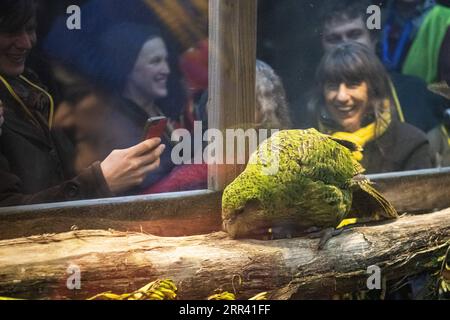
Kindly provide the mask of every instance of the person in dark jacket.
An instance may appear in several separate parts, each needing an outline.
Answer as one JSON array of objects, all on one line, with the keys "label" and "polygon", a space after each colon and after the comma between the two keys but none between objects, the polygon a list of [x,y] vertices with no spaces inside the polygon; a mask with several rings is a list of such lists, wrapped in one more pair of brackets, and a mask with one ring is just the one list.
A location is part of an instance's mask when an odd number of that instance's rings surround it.
[{"label": "person in dark jacket", "polygon": [[54,103],[52,97],[33,72],[25,68],[26,58],[36,42],[35,22],[36,6],[34,0],[1,0],[0,5],[0,98],[4,107],[4,121],[0,138],[0,206],[7,206],[113,196],[140,184],[148,173],[159,167],[159,158],[165,146],[160,144],[160,139],[152,139],[130,148],[114,151],[101,162],[96,162],[78,174],[74,174],[72,169],[73,155],[71,146],[64,134],[52,129]]},{"label": "person in dark jacket", "polygon": [[175,166],[171,158],[173,144],[171,138],[175,129],[188,127],[182,114],[173,115],[160,105],[160,101],[175,92],[169,92],[168,82],[171,76],[167,46],[158,29],[148,25],[127,22],[114,25],[101,34],[95,34],[97,40],[94,45],[87,40],[94,35],[84,36],[73,50],[79,54],[77,59],[69,62],[70,55],[58,55],[51,56],[67,68],[75,69],[92,90],[73,110],[74,114],[81,115],[86,106],[90,104],[89,118],[84,117],[75,121],[75,140],[77,147],[77,167],[85,165],[88,159],[101,160],[112,150],[133,145],[141,140],[147,120],[151,117],[166,116],[168,121],[164,134],[160,137],[167,148],[161,156],[161,163],[158,169],[147,176],[144,182],[135,189],[131,190],[128,194],[137,194],[167,176]]},{"label": "person in dark jacket", "polygon": [[328,52],[322,60],[317,72],[316,83],[316,91],[308,106],[315,116],[317,127],[320,131],[331,135],[336,138],[351,141],[363,149],[354,153],[355,158],[360,161],[368,173],[376,173],[422,169],[432,167],[429,146],[426,135],[418,129],[408,124],[399,122],[392,114],[391,104],[393,103],[388,82],[388,76],[382,64],[367,46],[351,42],[336,47]]},{"label": "person in dark jacket", "polygon": [[447,81],[430,85],[430,90],[436,93],[442,95],[446,99],[446,103],[443,107],[442,114],[442,123],[436,127],[427,134],[430,142],[431,150],[435,167],[450,167],[450,138],[449,134],[450,130],[450,85],[449,87],[450,80],[450,76]]}]

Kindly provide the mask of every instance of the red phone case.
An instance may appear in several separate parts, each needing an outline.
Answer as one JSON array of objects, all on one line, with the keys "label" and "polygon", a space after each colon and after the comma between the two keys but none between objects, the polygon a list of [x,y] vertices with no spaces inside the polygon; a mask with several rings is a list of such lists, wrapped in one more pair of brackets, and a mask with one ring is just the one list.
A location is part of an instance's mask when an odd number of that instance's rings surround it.
[{"label": "red phone case", "polygon": [[166,128],[167,124],[167,118],[165,117],[154,117],[149,119],[148,118],[144,133],[144,137],[143,140],[145,140],[158,137],[162,137]]}]

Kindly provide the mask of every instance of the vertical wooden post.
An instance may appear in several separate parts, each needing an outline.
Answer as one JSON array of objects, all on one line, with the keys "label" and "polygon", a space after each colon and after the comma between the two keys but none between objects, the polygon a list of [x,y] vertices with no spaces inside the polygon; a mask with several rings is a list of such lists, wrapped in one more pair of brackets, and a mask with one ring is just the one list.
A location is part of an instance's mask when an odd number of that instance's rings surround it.
[{"label": "vertical wooden post", "polygon": [[[209,42],[210,46],[209,61],[209,89],[208,116],[209,128],[220,129],[224,138],[224,162],[226,158],[225,148],[226,144],[224,131],[228,128],[240,128],[245,129],[252,127],[255,120],[255,78],[256,60],[257,0],[209,0]],[[243,165],[231,164],[224,165],[220,164],[210,164],[208,170],[208,184],[210,190],[218,191],[222,190],[244,169]]]}]

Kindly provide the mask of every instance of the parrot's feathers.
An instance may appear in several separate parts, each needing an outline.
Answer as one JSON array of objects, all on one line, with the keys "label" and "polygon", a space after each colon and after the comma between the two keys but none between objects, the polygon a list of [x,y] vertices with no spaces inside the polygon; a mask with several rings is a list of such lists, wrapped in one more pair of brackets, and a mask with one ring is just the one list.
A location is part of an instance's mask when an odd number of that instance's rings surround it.
[{"label": "parrot's feathers", "polygon": [[357,183],[358,189],[353,192],[353,200],[351,209],[349,214],[346,218],[354,218],[369,217],[373,218],[377,220],[383,217],[387,219],[394,219],[398,217],[397,211],[377,190],[373,188],[368,180],[362,180]]},{"label": "parrot's feathers", "polygon": [[342,220],[352,216],[375,218],[397,218],[397,213],[390,203],[372,187],[363,173],[364,169],[351,153],[360,149],[354,143],[332,138],[313,129],[307,130],[291,130],[279,131],[263,142],[251,156],[246,169],[229,185],[225,188],[222,199],[222,218],[225,231],[235,238],[240,238],[266,232],[280,227],[300,231],[308,230],[312,227],[327,228],[337,227]]},{"label": "parrot's feathers", "polygon": [[348,149],[353,152],[358,151],[363,151],[363,149],[361,147],[354,143],[350,141],[336,138],[330,136],[329,138],[343,146],[347,148]]}]

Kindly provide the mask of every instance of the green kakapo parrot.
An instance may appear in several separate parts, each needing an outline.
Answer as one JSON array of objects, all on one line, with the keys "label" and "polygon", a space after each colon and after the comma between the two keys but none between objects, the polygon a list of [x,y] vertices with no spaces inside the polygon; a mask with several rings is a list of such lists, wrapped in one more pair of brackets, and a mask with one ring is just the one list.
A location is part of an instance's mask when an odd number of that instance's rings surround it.
[{"label": "green kakapo parrot", "polygon": [[[352,152],[359,150],[357,146],[350,142],[333,138],[314,129],[306,130],[288,130],[278,132],[262,143],[251,156],[245,171],[241,174],[225,189],[222,200],[222,217],[224,229],[234,238],[263,236],[274,230],[285,230],[287,235],[306,233],[316,229],[334,230],[343,219],[355,217],[362,218],[397,218],[397,212],[389,202],[372,187],[368,179],[362,175],[364,168],[352,157]],[[322,246],[327,239],[323,239]]]}]

